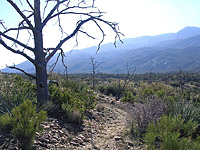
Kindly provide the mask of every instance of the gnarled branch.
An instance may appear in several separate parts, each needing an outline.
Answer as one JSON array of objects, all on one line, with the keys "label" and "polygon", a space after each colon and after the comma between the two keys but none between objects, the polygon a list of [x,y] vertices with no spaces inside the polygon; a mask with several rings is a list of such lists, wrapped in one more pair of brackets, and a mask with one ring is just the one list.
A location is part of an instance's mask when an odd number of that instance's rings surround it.
[{"label": "gnarled branch", "polygon": [[28,46],[13,38],[9,36],[8,36],[0,31],[0,35],[4,37],[9,40],[14,41],[12,42],[16,43],[21,46],[33,52],[34,52],[34,49]]},{"label": "gnarled branch", "polygon": [[19,54],[23,56],[35,65],[36,65],[35,61],[29,56],[23,52],[18,50],[16,50],[10,47],[1,39],[0,40],[0,44],[2,45],[7,49],[12,52],[16,54]]},{"label": "gnarled branch", "polygon": [[12,0],[7,0],[11,5],[17,12],[26,22],[30,28],[31,29],[33,30],[34,28],[30,21],[28,19],[18,7]]},{"label": "gnarled branch", "polygon": [[62,40],[60,42],[56,47],[52,53],[50,53],[46,59],[47,62],[52,58],[54,54],[58,51],[65,42],[70,39],[74,36],[75,36],[77,32],[78,32],[82,25],[89,21],[95,19],[92,17],[89,18],[85,20],[81,21],[80,20],[77,26],[73,32],[68,36]]},{"label": "gnarled branch", "polygon": [[7,66],[7,65],[5,66],[11,69],[15,69],[19,71],[24,73],[26,75],[34,79],[36,79],[36,76],[33,75],[26,72],[22,69],[19,68],[15,66],[15,64],[12,66]]},{"label": "gnarled branch", "polygon": [[56,11],[60,4],[64,3],[65,2],[67,1],[65,0],[61,0],[63,1],[57,1],[57,3],[47,16],[44,20],[42,24],[42,29],[44,27],[51,18],[51,17],[55,11]]}]

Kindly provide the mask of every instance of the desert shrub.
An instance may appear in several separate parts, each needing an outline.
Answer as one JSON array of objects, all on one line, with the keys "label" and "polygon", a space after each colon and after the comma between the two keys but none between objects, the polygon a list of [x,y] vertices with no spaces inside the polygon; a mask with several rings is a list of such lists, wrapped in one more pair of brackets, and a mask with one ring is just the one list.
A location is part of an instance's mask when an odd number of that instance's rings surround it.
[{"label": "desert shrub", "polygon": [[146,131],[147,127],[150,122],[156,122],[162,115],[167,113],[167,106],[165,102],[166,101],[157,97],[153,97],[155,98],[149,98],[145,100],[147,102],[145,103],[136,103],[134,107],[133,109],[132,107],[133,119],[134,120],[131,127],[131,134],[132,138],[134,138],[139,139],[143,137],[143,135]]},{"label": "desert shrub", "polygon": [[69,80],[64,80],[63,84],[62,82],[63,85],[61,86],[72,89],[73,91],[77,93],[86,89],[86,85],[85,84],[81,82],[75,81],[68,79]]},{"label": "desert shrub", "polygon": [[[59,113],[59,112],[63,114],[62,117],[69,122],[77,123],[80,122],[80,124],[84,118],[84,114],[91,109],[92,109],[95,107],[96,103],[96,99],[94,95],[94,92],[91,90],[86,89],[78,92],[78,93],[76,92],[72,89],[64,87],[61,87],[51,86],[49,89],[53,103],[58,107],[57,113]],[[72,118],[73,118],[72,116],[78,117],[73,119],[69,119]],[[79,121],[77,121],[75,120],[79,120]]]},{"label": "desert shrub", "polygon": [[188,150],[188,149],[192,150],[196,150],[200,149],[200,137],[195,138],[197,139],[192,139],[192,134],[193,132],[194,134],[197,123],[190,120],[186,123],[184,123],[184,119],[179,116],[171,116],[164,115],[158,120],[156,124],[154,123],[156,122],[151,122],[148,126],[144,139],[145,143],[148,147],[147,149],[150,150],[154,150],[158,149],[165,150]]},{"label": "desert shrub", "polygon": [[145,102],[145,100],[149,98],[156,97],[167,100],[169,99],[174,100],[174,101],[178,99],[178,95],[177,91],[176,91],[171,87],[170,86],[160,82],[154,83],[156,82],[150,83],[152,84],[141,82],[140,82],[133,84],[132,82],[131,86],[133,87],[128,86],[128,89],[127,87],[126,92],[132,92],[133,95],[135,99],[135,102]]},{"label": "desert shrub", "polygon": [[4,82],[5,83],[1,85],[0,98],[0,115],[4,114],[11,111],[15,106],[19,106],[24,100],[29,99],[34,102],[36,102],[36,88],[35,84],[33,84],[29,81],[28,80],[24,80],[21,76],[13,75],[15,76],[10,76],[10,78]]},{"label": "desert shrub", "polygon": [[116,96],[118,92],[118,87],[114,84],[109,84],[108,86],[107,84],[104,94],[109,95]]},{"label": "desert shrub", "polygon": [[187,122],[190,120],[194,121],[200,124],[200,105],[199,103],[195,103],[191,101],[184,101],[178,100],[180,101],[170,101],[168,104],[168,114],[170,114],[174,116],[178,116],[180,115],[183,119],[184,117],[184,121]]},{"label": "desert shrub", "polygon": [[105,86],[106,85],[101,84],[97,86],[97,90],[101,93],[104,93],[106,89]]},{"label": "desert shrub", "polygon": [[1,116],[0,121],[1,128],[9,126],[14,137],[19,141],[21,148],[25,150],[30,149],[32,149],[33,141],[35,137],[36,131],[38,131],[42,128],[40,128],[40,124],[45,120],[47,116],[45,111],[41,110],[41,111],[37,113],[36,110],[36,105],[33,105],[31,101],[29,100],[25,100],[23,103],[18,106],[14,107],[11,112],[12,116],[8,113],[5,114]]},{"label": "desert shrub", "polygon": [[119,90],[119,88],[116,82],[111,83],[98,85],[97,89],[103,94],[108,95],[116,96],[118,94]]},{"label": "desert shrub", "polygon": [[79,109],[77,109],[73,107],[72,106],[67,104],[63,104],[62,107],[63,112],[64,110],[65,115],[63,117],[67,122],[72,123],[78,125],[78,124],[82,124],[83,122],[84,117],[84,113]]},{"label": "desert shrub", "polygon": [[122,102],[129,102],[133,104],[135,101],[135,97],[134,97],[132,92],[128,91],[126,93],[125,91],[121,99]]}]

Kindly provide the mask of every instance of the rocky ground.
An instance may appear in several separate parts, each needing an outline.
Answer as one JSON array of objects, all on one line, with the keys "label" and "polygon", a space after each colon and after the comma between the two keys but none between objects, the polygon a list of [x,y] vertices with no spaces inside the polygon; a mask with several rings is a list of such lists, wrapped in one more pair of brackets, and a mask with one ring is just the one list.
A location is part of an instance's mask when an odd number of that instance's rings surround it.
[{"label": "rocky ground", "polygon": [[[114,98],[103,95],[99,95],[99,102],[95,110],[88,114],[87,118],[81,126],[77,126],[73,124],[65,123],[54,118],[48,118],[44,124],[42,125],[44,129],[42,133],[36,133],[36,138],[34,142],[34,148],[40,150],[91,150],[95,149],[100,150],[127,150],[125,149],[141,150],[145,149],[143,145],[139,145],[131,140],[126,136],[128,123],[132,121],[128,119],[129,113],[122,104],[114,99]],[[0,142],[1,146],[0,149],[18,149],[18,143],[14,141],[10,135],[5,135],[2,133],[0,133],[0,138],[1,138]]]}]

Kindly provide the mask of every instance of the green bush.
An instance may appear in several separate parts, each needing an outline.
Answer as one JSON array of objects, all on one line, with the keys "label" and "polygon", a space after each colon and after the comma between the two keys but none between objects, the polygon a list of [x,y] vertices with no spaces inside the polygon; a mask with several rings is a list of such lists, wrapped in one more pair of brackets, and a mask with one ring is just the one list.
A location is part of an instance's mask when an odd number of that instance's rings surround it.
[{"label": "green bush", "polygon": [[19,106],[24,100],[29,99],[32,101],[36,102],[36,88],[35,84],[33,84],[29,81],[28,80],[24,80],[21,76],[19,76],[13,75],[15,76],[10,76],[10,79],[5,82],[5,84],[1,85],[0,98],[0,115],[4,114],[11,111],[15,106]]},{"label": "green bush", "polygon": [[0,121],[1,126],[2,128],[8,126],[11,128],[11,132],[18,141],[19,141],[21,148],[25,150],[32,149],[33,141],[35,137],[36,131],[38,131],[42,128],[40,128],[40,124],[45,120],[47,116],[45,111],[36,112],[36,105],[33,105],[31,101],[30,100],[26,100],[21,104],[20,105],[13,108],[11,112],[13,114],[11,115],[7,113],[1,116]]},{"label": "green bush", "polygon": [[115,83],[104,84],[98,85],[97,89],[103,94],[107,95],[110,96],[108,95],[116,96],[118,94],[119,90],[117,83],[113,82]]},{"label": "green bush", "polygon": [[128,91],[126,93],[125,91],[121,100],[123,102],[129,102],[133,104],[135,101],[135,97],[134,97],[132,92]]},{"label": "green bush", "polygon": [[180,116],[176,117],[168,116],[164,115],[156,124],[152,122],[148,126],[144,139],[145,143],[148,147],[148,150],[154,150],[158,149],[163,150],[199,150],[200,148],[200,137],[195,138],[197,139],[192,139],[191,135],[195,132],[195,128],[197,124],[197,123],[190,120],[186,123],[184,123],[184,118],[183,120]]},{"label": "green bush", "polygon": [[188,122],[190,120],[194,121],[200,124],[200,104],[192,102],[193,101],[182,101],[178,100],[180,101],[170,101],[168,104],[168,114],[170,114],[174,116],[178,116],[181,115],[185,122]]},{"label": "green bush", "polygon": [[[73,89],[61,87],[51,86],[49,89],[49,90],[51,94],[51,98],[53,102],[57,107],[58,105],[58,112],[65,114],[66,115],[62,115],[63,118],[69,122],[71,122],[77,124],[82,123],[82,121],[84,118],[84,114],[91,109],[92,109],[95,107],[96,103],[96,99],[92,90],[90,90],[86,89],[78,92],[75,92]],[[76,119],[71,119],[72,117],[70,116],[75,116],[78,118]]]},{"label": "green bush", "polygon": [[71,80],[67,79],[69,80],[64,80],[63,85],[63,87],[69,88],[73,90],[73,91],[77,93],[86,89],[86,85],[83,83],[79,81],[80,82]]}]

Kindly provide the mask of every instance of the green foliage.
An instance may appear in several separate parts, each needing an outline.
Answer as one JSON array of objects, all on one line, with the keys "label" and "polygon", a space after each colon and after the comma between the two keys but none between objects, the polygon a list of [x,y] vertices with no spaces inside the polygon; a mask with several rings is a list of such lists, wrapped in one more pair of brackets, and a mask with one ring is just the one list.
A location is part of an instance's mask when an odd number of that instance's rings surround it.
[{"label": "green foliage", "polygon": [[[59,111],[64,112],[64,117],[68,122],[77,123],[75,124],[81,123],[84,118],[84,114],[91,109],[92,109],[95,107],[96,103],[96,99],[94,95],[93,91],[87,89],[81,90],[77,93],[76,90],[69,88],[63,87],[59,87],[51,86],[49,89],[49,90],[51,94],[51,98],[53,102],[56,106],[58,106]],[[73,118],[72,116],[76,117],[78,118]]]},{"label": "green foliage", "polygon": [[13,114],[11,115],[7,113],[1,116],[0,121],[1,127],[5,127],[9,126],[11,128],[11,132],[14,136],[19,142],[22,149],[26,150],[28,149],[32,149],[33,141],[34,140],[36,131],[38,131],[42,128],[40,128],[40,124],[45,120],[47,116],[45,111],[36,112],[36,105],[33,105],[31,101],[29,100],[25,100],[23,103],[18,106],[14,107],[11,112]]},{"label": "green foliage", "polygon": [[117,95],[119,90],[118,86],[116,82],[108,84],[103,84],[98,86],[98,90],[102,93],[106,95],[110,95],[115,96]]},{"label": "green foliage", "polygon": [[1,86],[0,97],[0,115],[7,113],[7,112],[11,112],[12,108],[21,104],[24,100],[29,99],[32,101],[36,102],[36,86],[29,81],[22,78],[21,76],[14,75],[12,76],[8,76],[5,82],[2,82],[4,83],[0,85]]},{"label": "green foliage", "polygon": [[172,102],[172,101],[168,103],[168,113],[174,116],[178,116],[181,115],[183,119],[184,117],[184,122],[188,122],[190,120],[194,121],[200,124],[200,105],[199,103],[195,103],[191,101],[179,101],[181,100],[177,101]]},{"label": "green foliage", "polygon": [[86,89],[86,86],[83,82],[70,80],[69,79],[64,81],[62,86],[68,88],[72,89],[73,91],[77,93]]},{"label": "green foliage", "polygon": [[187,149],[194,150],[198,150],[200,147],[200,142],[199,137],[194,140],[190,139],[193,132],[194,134],[197,123],[190,120],[186,123],[184,123],[184,118],[183,120],[180,116],[176,117],[168,116],[164,115],[156,124],[152,122],[148,126],[144,139],[146,145],[148,145],[148,150],[154,150],[158,149],[165,150],[189,150]]},{"label": "green foliage", "polygon": [[124,93],[122,98],[121,101],[123,102],[127,102],[134,103],[135,101],[135,97],[134,97],[132,92],[128,91]]}]

